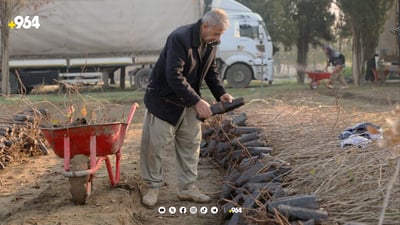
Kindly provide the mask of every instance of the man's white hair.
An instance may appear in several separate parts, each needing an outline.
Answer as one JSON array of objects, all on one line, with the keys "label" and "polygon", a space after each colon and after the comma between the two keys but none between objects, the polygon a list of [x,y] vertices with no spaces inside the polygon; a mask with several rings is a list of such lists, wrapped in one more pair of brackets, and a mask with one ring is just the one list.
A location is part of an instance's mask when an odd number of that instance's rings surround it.
[{"label": "man's white hair", "polygon": [[215,9],[210,11],[209,11],[203,16],[202,21],[204,23],[208,24],[209,26],[214,27],[219,26],[224,28],[225,31],[228,28],[229,24],[229,20],[227,15],[225,11],[221,9]]}]

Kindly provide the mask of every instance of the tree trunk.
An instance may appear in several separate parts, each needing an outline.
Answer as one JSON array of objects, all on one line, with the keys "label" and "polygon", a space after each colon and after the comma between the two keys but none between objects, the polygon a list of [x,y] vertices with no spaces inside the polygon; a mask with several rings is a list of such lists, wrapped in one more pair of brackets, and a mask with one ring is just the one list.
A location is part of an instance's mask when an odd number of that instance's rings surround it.
[{"label": "tree trunk", "polygon": [[10,16],[10,5],[8,1],[6,0],[7,1],[2,1],[0,6],[1,18],[1,57],[2,65],[1,69],[2,73],[2,87],[1,85],[2,91],[2,95],[5,96],[9,96],[10,94],[9,73],[9,63],[8,65],[9,59],[8,51],[9,41],[9,30],[8,23]]},{"label": "tree trunk", "polygon": [[355,86],[359,86],[361,84],[362,78],[362,71],[364,59],[364,56],[363,41],[359,31],[354,31],[353,34],[353,40],[352,59],[352,75],[354,83]]},{"label": "tree trunk", "polygon": [[307,60],[308,46],[308,42],[301,38],[300,37],[299,43],[297,46],[298,51],[297,54],[297,83],[300,84],[304,84],[305,80],[305,72],[307,65]]}]

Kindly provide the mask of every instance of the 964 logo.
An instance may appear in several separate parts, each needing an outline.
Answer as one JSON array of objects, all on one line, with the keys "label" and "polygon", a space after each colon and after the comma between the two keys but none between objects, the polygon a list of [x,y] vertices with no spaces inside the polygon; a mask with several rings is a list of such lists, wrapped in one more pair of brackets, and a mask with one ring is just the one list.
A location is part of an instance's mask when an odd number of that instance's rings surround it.
[{"label": "964 logo", "polygon": [[229,212],[227,213],[233,214],[242,213],[243,212],[241,207],[233,207],[227,211]]},{"label": "964 logo", "polygon": [[17,15],[13,20],[8,23],[9,28],[12,29],[29,29],[33,28],[35,29],[39,29],[40,25],[40,20],[39,16],[25,16]]}]

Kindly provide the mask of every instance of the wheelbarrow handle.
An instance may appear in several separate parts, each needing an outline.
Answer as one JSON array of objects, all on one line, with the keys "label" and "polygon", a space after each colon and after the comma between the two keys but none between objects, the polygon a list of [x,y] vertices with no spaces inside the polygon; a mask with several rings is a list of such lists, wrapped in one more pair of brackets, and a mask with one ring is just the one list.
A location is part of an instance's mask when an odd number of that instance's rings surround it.
[{"label": "wheelbarrow handle", "polygon": [[137,107],[138,109],[139,105],[138,103],[134,103],[131,107],[130,112],[128,116],[127,123],[128,126],[127,126],[126,130],[128,130],[128,128],[134,116],[134,114]]}]

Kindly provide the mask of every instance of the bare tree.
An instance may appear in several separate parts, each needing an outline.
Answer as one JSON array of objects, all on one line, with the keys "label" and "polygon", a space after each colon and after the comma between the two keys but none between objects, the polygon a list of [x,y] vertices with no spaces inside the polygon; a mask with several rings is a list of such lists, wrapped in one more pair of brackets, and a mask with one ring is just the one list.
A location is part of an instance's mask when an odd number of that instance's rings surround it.
[{"label": "bare tree", "polygon": [[388,11],[394,4],[394,0],[338,0],[337,2],[340,9],[344,12],[351,29],[353,46],[352,47],[352,72],[355,86],[357,86],[362,83],[364,71],[364,66],[369,57],[374,53],[378,44],[379,36],[388,17]]},{"label": "bare tree", "polygon": [[0,23],[1,29],[0,27],[1,37],[1,71],[2,77],[1,88],[3,96],[10,96],[10,87],[9,80],[10,76],[9,71],[9,40],[10,30],[9,23],[16,14],[24,7],[29,7],[36,10],[51,2],[53,0],[34,0],[36,1],[30,0],[0,0]]},{"label": "bare tree", "polygon": [[22,4],[22,0],[0,0],[0,10],[1,30],[0,28],[1,36],[1,60],[2,64],[1,69],[2,73],[2,96],[6,96],[10,95],[9,74],[9,51],[8,53],[9,45],[9,37],[10,29],[8,24],[12,16],[18,9]]}]

